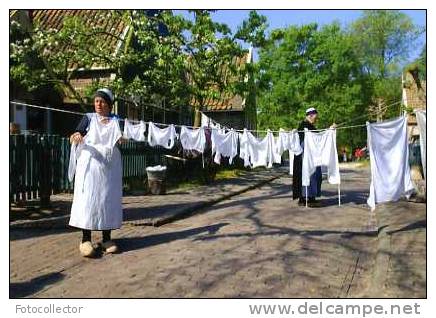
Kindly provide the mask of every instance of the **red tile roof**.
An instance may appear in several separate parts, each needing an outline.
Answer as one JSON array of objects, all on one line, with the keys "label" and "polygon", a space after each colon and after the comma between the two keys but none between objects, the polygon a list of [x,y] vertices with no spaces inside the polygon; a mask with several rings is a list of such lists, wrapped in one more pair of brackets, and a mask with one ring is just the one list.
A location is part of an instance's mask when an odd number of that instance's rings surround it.
[{"label": "red tile roof", "polygon": [[[108,33],[113,33],[118,36],[121,36],[125,30],[126,26],[122,20],[106,19],[103,17],[107,14],[107,10],[29,10],[30,16],[34,24],[44,29],[52,29],[61,30],[65,19],[69,17],[80,17],[88,27],[101,26],[104,31]],[[228,93],[220,93],[218,98],[208,98],[205,102],[205,107],[204,111],[242,111],[245,107],[245,100],[241,96]],[[92,78],[79,78],[70,80],[75,88],[77,88],[80,94],[83,94],[84,88],[92,82]],[[101,42],[106,44],[109,48],[115,52],[118,42],[117,38],[104,33],[100,35]],[[240,67],[247,63],[251,63],[251,52],[241,57],[234,58],[235,67]],[[223,66],[222,71],[222,76],[230,80],[227,68]],[[66,97],[66,99],[74,100],[75,99]],[[195,100],[191,105],[195,105]]]},{"label": "red tile roof", "polygon": [[[98,35],[103,43],[107,46],[109,50],[115,52],[117,46],[120,41],[116,38],[122,36],[122,35],[126,27],[126,25],[122,19],[106,18],[108,12],[105,10],[30,10],[32,22],[45,30],[52,29],[61,30],[65,19],[71,17],[77,17],[82,19],[86,26],[93,27],[101,27],[103,32]],[[109,34],[113,34],[117,37],[112,36]]]},{"label": "red tile roof", "polygon": [[[217,98],[208,98],[205,102],[203,111],[215,112],[224,111],[242,111],[245,107],[245,102],[244,98],[239,95],[232,94],[227,92],[221,92]],[[236,67],[241,67],[247,63],[250,63],[251,55],[249,52],[242,57],[235,57],[233,62],[235,63]],[[222,76],[226,78],[227,82],[233,80],[229,77],[229,73],[226,67],[222,67],[221,70]],[[195,100],[191,104],[194,105],[197,103]]]},{"label": "red tile roof", "polygon": [[[104,10],[29,10],[29,14],[31,21],[34,25],[46,30],[50,29],[61,30],[63,26],[65,19],[71,17],[79,17],[85,24],[88,28],[97,27],[101,27],[102,32],[95,36],[99,36],[99,41],[105,45],[110,51],[115,52],[119,44],[119,39],[116,37],[121,37],[125,31],[126,25],[122,19],[106,18],[108,11]],[[101,82],[106,82],[110,81],[107,71],[104,71],[105,66],[99,65],[94,65],[93,70],[101,70],[96,73],[88,74],[78,74],[77,78],[70,79],[72,85],[80,95],[85,96],[84,92],[87,86],[91,84],[93,80],[97,79]],[[69,91],[64,90],[65,95],[64,100],[65,103],[75,103],[76,99],[70,95]],[[74,68],[74,65],[69,66]],[[116,35],[111,36],[110,34]]]}]

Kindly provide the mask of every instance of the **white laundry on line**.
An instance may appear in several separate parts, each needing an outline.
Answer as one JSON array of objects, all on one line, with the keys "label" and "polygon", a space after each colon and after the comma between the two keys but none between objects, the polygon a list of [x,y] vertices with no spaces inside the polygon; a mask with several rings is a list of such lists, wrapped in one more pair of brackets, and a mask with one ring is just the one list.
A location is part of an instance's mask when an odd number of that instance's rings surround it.
[{"label": "white laundry on line", "polygon": [[275,141],[272,132],[268,130],[266,136],[262,140],[258,140],[253,134],[245,129],[240,136],[240,158],[244,160],[244,166],[248,167],[249,165],[253,168],[263,166],[270,168],[272,167],[274,162],[276,162],[277,158],[275,154]]},{"label": "white laundry on line", "polygon": [[125,122],[124,126],[123,137],[127,139],[132,139],[136,141],[142,142],[145,141],[145,136],[146,126],[145,122],[141,121],[137,124],[134,124],[130,123],[130,121],[126,119]]},{"label": "white laundry on line", "polygon": [[204,155],[203,155],[206,145],[206,138],[205,134],[204,127],[200,127],[196,129],[190,129],[182,125],[180,135],[180,139],[182,146],[184,150],[193,150],[198,152],[202,154],[202,165],[204,169]]},{"label": "white laundry on line", "polygon": [[328,173],[328,182],[331,184],[338,184],[338,200],[340,206],[340,177],[339,166],[336,143],[336,130],[331,129],[321,132],[312,132],[305,128],[304,148],[302,168],[302,185],[306,187],[310,185],[310,177],[315,172],[317,167],[326,165]]},{"label": "white laundry on line", "polygon": [[418,110],[416,112],[416,116],[418,127],[420,134],[420,147],[422,166],[423,166],[424,178],[427,179],[426,176],[426,124],[426,111]]},{"label": "white laundry on line", "polygon": [[96,230],[116,229],[121,227],[122,219],[122,170],[121,155],[116,143],[122,135],[119,126],[118,120],[113,118],[106,124],[101,122],[97,114],[92,114],[88,131],[84,138],[83,143],[78,146],[72,147],[71,151],[70,164],[77,158],[77,164],[69,168],[69,178],[75,173],[74,188],[74,194],[69,225],[83,229]]},{"label": "white laundry on line", "polygon": [[226,133],[222,131],[217,130],[213,129],[211,133],[212,149],[212,155],[214,155],[214,162],[220,165],[221,157],[229,157],[229,163],[232,164],[234,156],[237,156],[238,148],[238,134],[232,129]]},{"label": "white laundry on line", "polygon": [[215,122],[215,121],[203,113],[201,113],[201,127],[207,127],[215,129],[220,129],[222,128],[220,124]]},{"label": "white laundry on line", "polygon": [[191,129],[184,126],[181,127],[180,135],[180,139],[182,146],[184,150],[194,150],[203,153],[205,149],[206,145],[206,138],[205,134],[204,127],[200,127],[196,129]]},{"label": "white laundry on line", "polygon": [[402,117],[384,122],[371,124],[367,122],[367,132],[368,146],[370,155],[371,173],[370,195],[367,202],[373,211],[377,203],[392,201],[396,201],[403,196],[409,196],[414,190],[410,175],[409,158],[409,152],[407,136],[407,116]]},{"label": "white laundry on line", "polygon": [[210,118],[203,113],[201,113],[201,126],[204,127],[209,127],[210,119]]},{"label": "white laundry on line", "polygon": [[148,122],[148,136],[147,141],[150,146],[161,146],[167,149],[171,149],[174,145],[177,137],[175,126],[171,125],[163,129],[156,127],[152,122]]},{"label": "white laundry on line", "polygon": [[276,155],[278,156],[276,162],[281,164],[281,157],[284,151],[288,151],[289,155],[289,175],[293,174],[293,163],[294,155],[300,155],[303,150],[300,143],[300,139],[297,130],[287,131],[280,129],[279,134],[276,141]]}]

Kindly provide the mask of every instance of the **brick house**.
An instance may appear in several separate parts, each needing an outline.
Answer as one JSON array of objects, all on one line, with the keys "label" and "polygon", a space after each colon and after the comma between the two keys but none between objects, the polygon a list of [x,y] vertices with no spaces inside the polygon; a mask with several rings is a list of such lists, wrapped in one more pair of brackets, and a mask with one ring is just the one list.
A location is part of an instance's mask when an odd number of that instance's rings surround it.
[{"label": "brick house", "polygon": [[[424,171],[422,166],[421,151],[419,141],[420,136],[415,113],[409,113],[408,118],[409,153],[409,162],[411,165],[411,174],[415,187],[419,194],[426,196],[426,183],[424,179]],[[403,72],[402,81],[402,85],[403,89],[402,94],[402,102],[407,108],[415,110],[426,110],[426,81],[420,78],[417,68]]]},{"label": "brick house", "polygon": [[[21,130],[27,130],[68,135],[74,128],[80,119],[77,115],[40,110],[10,104],[10,122],[14,122],[20,125]],[[43,29],[50,29],[61,30],[65,19],[69,17],[80,17],[87,24],[93,25],[98,18],[99,10],[11,10],[10,15],[10,20],[19,22],[27,30],[31,30],[37,25]],[[182,112],[181,110],[165,108],[164,102],[157,100],[151,105],[143,105],[140,100],[133,100],[128,98],[118,97],[114,105],[113,112],[124,118],[151,120],[162,122],[191,122],[191,112]],[[51,87],[36,92],[29,92],[11,80],[10,85],[10,100],[74,111],[83,112],[79,102],[72,93],[65,89],[60,92]],[[94,65],[88,69],[76,69],[74,75],[69,82],[76,92],[81,96],[85,96],[85,89],[95,81],[99,81],[103,85],[113,80],[116,75],[113,69],[100,65]],[[122,19],[117,20],[111,19],[104,26],[103,32],[110,33],[116,36],[104,35],[99,35],[99,40],[116,56],[123,48],[123,42],[130,27],[124,23]],[[145,14],[150,15],[156,14],[156,10],[145,10]],[[166,29],[159,25],[159,32],[165,36]],[[86,105],[90,112],[93,108],[90,101],[86,101],[91,105]],[[75,65],[70,65],[70,70],[74,69]]]},{"label": "brick house", "polygon": [[[420,78],[417,70],[409,70],[404,72],[402,78],[402,102],[405,106],[414,110],[426,110],[427,103],[426,100],[426,81],[421,79]],[[416,139],[419,135],[419,132],[417,126],[416,116],[413,114],[408,114],[408,131],[409,135],[412,139]]]},{"label": "brick house", "polygon": [[[218,99],[210,99],[205,102],[205,106],[202,111],[203,113],[217,122],[223,125],[237,129],[241,129],[245,128],[255,130],[257,126],[256,97],[253,80],[251,77],[246,79],[251,84],[250,89],[246,96],[234,95],[226,93],[221,95]],[[253,63],[252,49],[242,58],[239,58],[235,60],[237,66],[241,66],[245,63]]]},{"label": "brick house", "polygon": [[[256,129],[256,106],[254,89],[244,96],[224,94],[217,99],[206,101],[205,108],[203,112],[216,121],[238,129],[246,127],[250,129]],[[76,115],[35,109],[10,104],[10,122],[19,123],[21,130],[27,130],[67,135],[74,129],[81,118]],[[165,107],[165,101],[157,99],[151,104],[124,98],[119,98],[114,107],[114,113],[124,118],[151,120],[156,122],[192,124],[193,114],[192,107],[188,107],[188,111],[180,106],[178,109],[170,109]],[[65,19],[69,17],[81,17],[85,23],[93,23],[99,10],[10,10],[10,20],[19,22],[27,30],[32,30],[36,24],[44,29],[52,29],[61,30]],[[59,92],[52,87],[40,89],[35,92],[29,92],[10,80],[10,100],[68,110],[81,112],[83,111],[75,97],[67,90]],[[115,71],[102,65],[94,65],[89,69],[78,69],[69,82],[82,97],[86,88],[92,83],[97,80],[102,83],[109,82],[115,78]],[[122,48],[122,40],[126,37],[129,27],[120,18],[119,22],[112,20],[104,25],[104,29],[115,34],[121,40],[117,40],[116,37],[102,36],[101,40],[113,54],[118,54]],[[251,50],[242,58],[235,59],[236,64],[253,63]],[[154,15],[157,10],[145,10],[146,14]],[[165,36],[165,29],[159,25],[159,32]],[[92,105],[89,105],[89,111],[92,111]],[[252,83],[252,78],[246,79]]]},{"label": "brick house", "polygon": [[[36,110],[31,108],[11,106],[11,120],[23,123],[21,129],[25,129],[40,131],[44,131],[63,135],[69,133],[80,119],[77,115],[55,112]],[[32,30],[36,25],[43,29],[49,29],[62,30],[64,19],[68,17],[80,17],[87,23],[91,23],[98,13],[98,10],[14,10],[10,15],[10,19],[18,21],[28,30]],[[83,111],[78,101],[69,91],[65,89],[60,92],[52,87],[48,87],[42,94],[48,96],[56,96],[50,100],[42,100],[40,96],[27,92],[14,83],[12,85],[10,100],[15,100],[62,109],[74,111]],[[69,81],[71,85],[79,95],[84,96],[84,89],[96,79],[103,83],[111,81],[115,77],[114,71],[102,65],[94,65],[89,69],[79,69],[75,70],[75,75]],[[106,23],[105,30],[113,32],[123,40],[127,32],[128,28],[122,20],[116,21],[111,20],[110,23]],[[106,44],[107,48],[115,54],[121,49],[121,41],[107,35],[100,38]],[[43,122],[47,123],[39,127],[31,127]],[[75,66],[70,64],[69,71],[73,70]],[[37,117],[30,115],[33,113],[39,114]],[[38,120],[38,117],[43,117],[45,120]],[[89,104],[89,111],[93,109]],[[116,104],[114,111],[117,112]],[[29,117],[27,121],[25,117]]]}]

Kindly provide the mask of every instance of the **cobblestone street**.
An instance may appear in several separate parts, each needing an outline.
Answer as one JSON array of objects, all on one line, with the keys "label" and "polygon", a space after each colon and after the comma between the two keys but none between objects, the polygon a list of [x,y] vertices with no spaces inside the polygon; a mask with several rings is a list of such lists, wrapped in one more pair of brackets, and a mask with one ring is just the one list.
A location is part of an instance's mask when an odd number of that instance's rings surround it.
[{"label": "cobblestone street", "polygon": [[[291,177],[285,175],[261,186],[219,202],[188,217],[157,227],[126,222],[120,230],[114,231],[113,236],[123,252],[115,255],[102,255],[93,259],[81,258],[78,248],[82,233],[64,227],[54,228],[15,228],[10,231],[10,261],[11,297],[319,297],[426,297],[426,205],[403,201],[379,206],[373,215],[366,206],[369,183],[368,170],[342,167],[342,206],[337,205],[337,187],[323,183],[322,208],[301,208],[291,198]],[[100,233],[92,233],[95,242],[101,239]]]}]

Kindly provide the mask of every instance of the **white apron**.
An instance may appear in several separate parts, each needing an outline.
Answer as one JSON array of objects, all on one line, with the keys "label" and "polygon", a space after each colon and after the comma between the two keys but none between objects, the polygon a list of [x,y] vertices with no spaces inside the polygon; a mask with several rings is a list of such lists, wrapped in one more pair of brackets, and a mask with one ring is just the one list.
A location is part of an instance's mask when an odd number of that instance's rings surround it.
[{"label": "white apron", "polygon": [[77,162],[75,172],[74,195],[69,225],[78,228],[92,230],[102,230],[117,229],[121,227],[122,221],[122,168],[121,155],[119,150],[116,146],[118,139],[122,136],[119,125],[118,120],[113,118],[106,124],[101,123],[97,114],[92,114],[89,129],[85,137],[83,143],[76,147],[72,147],[72,151],[76,150]]}]

